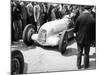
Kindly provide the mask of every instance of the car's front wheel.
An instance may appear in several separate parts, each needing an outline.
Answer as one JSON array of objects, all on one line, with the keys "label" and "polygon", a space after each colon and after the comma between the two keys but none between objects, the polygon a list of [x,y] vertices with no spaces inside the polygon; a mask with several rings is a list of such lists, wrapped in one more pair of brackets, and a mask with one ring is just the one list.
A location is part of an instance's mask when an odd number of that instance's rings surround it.
[{"label": "car's front wheel", "polygon": [[32,24],[28,24],[25,28],[23,32],[23,39],[24,43],[28,46],[32,45],[34,42],[31,38],[32,34],[36,33],[35,32],[34,27]]},{"label": "car's front wheel", "polygon": [[24,58],[21,52],[16,50],[17,51],[13,51],[11,54],[11,75],[22,74],[23,74],[24,66]]},{"label": "car's front wheel", "polygon": [[61,34],[61,38],[59,42],[59,51],[62,53],[60,54],[64,54],[66,50],[66,48],[68,44],[68,38],[67,31],[64,31],[62,35]]}]

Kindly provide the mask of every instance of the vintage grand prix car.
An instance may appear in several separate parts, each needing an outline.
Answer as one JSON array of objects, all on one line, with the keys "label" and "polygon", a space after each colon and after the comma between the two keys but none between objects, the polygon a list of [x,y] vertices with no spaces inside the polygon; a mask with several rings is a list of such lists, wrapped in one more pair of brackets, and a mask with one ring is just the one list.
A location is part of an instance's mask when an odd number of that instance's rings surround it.
[{"label": "vintage grand prix car", "polygon": [[[23,40],[24,42],[27,46],[34,45],[34,44],[36,41],[39,45],[44,46],[58,46],[58,49],[61,53],[62,55],[66,50],[66,48],[70,40],[74,37],[73,32],[74,28],[71,27],[70,29],[71,18],[70,20],[68,17],[65,17],[61,19],[48,22],[43,25],[42,26],[39,30],[39,32],[37,33],[35,33],[34,26],[31,24],[27,25],[24,30],[23,35]],[[20,50],[12,49],[11,54],[11,75],[20,74],[22,74],[24,72],[25,66],[25,62],[26,62],[28,57],[25,56],[27,56],[27,52],[25,51]]]},{"label": "vintage grand prix car", "polygon": [[59,19],[52,21],[46,23],[41,26],[38,33],[35,33],[34,26],[35,25],[30,24],[26,26],[23,32],[23,40],[24,42],[27,46],[32,45],[36,42],[40,45],[43,46],[58,46],[59,47],[58,50],[60,50],[62,54],[65,52],[67,45],[69,40],[74,37],[73,32],[74,28],[71,27],[70,29],[70,26],[72,21],[71,20],[68,16],[63,17],[65,18]]},{"label": "vintage grand prix car", "polygon": [[12,49],[11,54],[11,75],[22,74],[24,69],[24,57],[21,51],[19,50]]}]

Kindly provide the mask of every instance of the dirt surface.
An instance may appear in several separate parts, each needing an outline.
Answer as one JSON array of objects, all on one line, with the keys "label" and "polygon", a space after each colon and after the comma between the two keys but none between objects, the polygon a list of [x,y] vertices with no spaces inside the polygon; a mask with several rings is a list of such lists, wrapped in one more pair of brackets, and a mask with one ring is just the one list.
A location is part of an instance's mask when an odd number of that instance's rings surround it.
[{"label": "dirt surface", "polygon": [[[23,53],[25,62],[24,73],[33,73],[42,72],[61,71],[67,71],[74,70],[78,70],[76,65],[77,57],[77,45],[75,41],[68,46],[64,55],[61,55],[60,51],[58,51],[58,47],[42,47],[38,45],[27,46],[22,42],[24,41],[20,41],[18,42],[14,42],[11,47],[12,50],[16,49],[21,51]],[[96,67],[96,55],[95,48],[91,47],[90,54],[90,67],[87,69],[91,70],[89,69],[95,69]],[[85,69],[80,69],[83,70]],[[82,63],[83,65],[83,62]]]}]

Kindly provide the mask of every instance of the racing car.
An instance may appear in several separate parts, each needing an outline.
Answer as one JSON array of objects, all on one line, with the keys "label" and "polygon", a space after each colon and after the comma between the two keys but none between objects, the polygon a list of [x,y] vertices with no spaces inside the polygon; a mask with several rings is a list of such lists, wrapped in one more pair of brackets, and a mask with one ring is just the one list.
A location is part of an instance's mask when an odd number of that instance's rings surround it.
[{"label": "racing car", "polygon": [[23,74],[24,66],[24,57],[21,51],[19,50],[15,50],[14,48],[11,52],[11,75],[22,74]]},{"label": "racing car", "polygon": [[67,15],[65,16],[61,19],[55,19],[57,20],[47,22],[42,25],[39,30],[37,34],[36,32],[35,34],[34,25],[30,24],[28,24],[25,28],[23,32],[23,40],[24,42],[27,46],[34,45],[34,44],[36,41],[39,45],[44,46],[58,46],[58,49],[61,53],[62,55],[66,50],[66,46],[67,48],[68,43],[70,40],[71,39],[74,37],[73,33],[74,29],[72,25],[71,27],[72,24],[73,26],[71,18]]}]

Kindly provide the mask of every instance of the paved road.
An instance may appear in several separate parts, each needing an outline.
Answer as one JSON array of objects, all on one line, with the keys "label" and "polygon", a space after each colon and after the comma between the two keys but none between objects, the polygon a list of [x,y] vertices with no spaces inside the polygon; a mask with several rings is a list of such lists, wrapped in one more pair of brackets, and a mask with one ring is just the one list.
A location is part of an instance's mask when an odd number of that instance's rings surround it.
[{"label": "paved road", "polygon": [[[16,42],[18,43],[14,43],[14,46],[13,44],[11,49],[17,49],[21,50],[24,56],[25,62],[24,74],[25,73],[29,73],[44,72],[59,71],[65,71],[69,70],[67,71],[72,70],[78,70],[76,66],[77,50],[77,46],[76,42],[74,42],[68,46],[66,51],[64,55],[60,55],[62,54],[58,51],[57,47],[45,47],[35,46],[37,45],[33,46],[28,46],[30,47],[25,46],[22,42]],[[95,69],[96,67],[96,63],[95,52],[95,48],[91,48],[90,53],[90,65],[89,69]],[[82,68],[81,70],[83,70]]]}]

